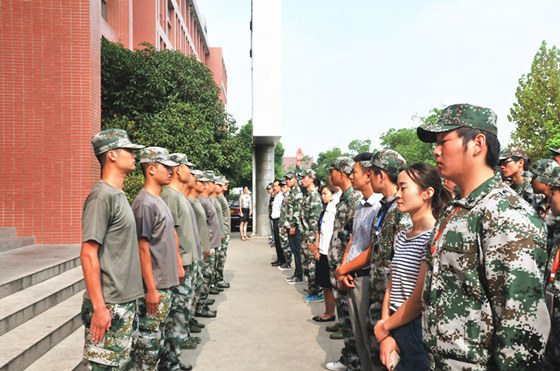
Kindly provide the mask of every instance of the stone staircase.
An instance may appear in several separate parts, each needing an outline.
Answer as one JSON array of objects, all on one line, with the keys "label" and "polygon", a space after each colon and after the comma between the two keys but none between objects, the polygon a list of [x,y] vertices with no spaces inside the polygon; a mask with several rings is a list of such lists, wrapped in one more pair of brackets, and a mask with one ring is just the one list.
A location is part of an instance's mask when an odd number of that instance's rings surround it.
[{"label": "stone staircase", "polygon": [[82,359],[83,331],[80,316],[82,297],[85,285],[79,259],[80,245],[48,245],[34,244],[34,238],[15,237],[15,228],[0,228],[0,350],[0,371],[25,370],[77,370]]}]

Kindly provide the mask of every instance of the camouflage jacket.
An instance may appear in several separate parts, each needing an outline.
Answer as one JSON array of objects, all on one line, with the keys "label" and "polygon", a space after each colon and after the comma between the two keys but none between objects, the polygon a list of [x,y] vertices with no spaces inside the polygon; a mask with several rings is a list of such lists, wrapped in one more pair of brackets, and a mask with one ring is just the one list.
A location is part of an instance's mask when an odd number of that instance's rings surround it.
[{"label": "camouflage jacket", "polygon": [[281,230],[284,226],[286,219],[287,210],[288,206],[288,201],[290,193],[290,191],[283,193],[284,197],[282,201],[281,210],[279,221],[279,226]]},{"label": "camouflage jacket", "polygon": [[422,312],[423,334],[431,369],[442,370],[532,369],[539,364],[548,337],[550,322],[544,299],[543,280],[546,258],[544,224],[528,204],[520,201],[520,197],[496,176],[482,184],[465,198],[456,198],[449,203],[437,222],[427,251],[427,269],[423,295],[423,308]]},{"label": "camouflage jacket", "polygon": [[547,246],[550,252],[547,267],[544,278],[545,278],[545,285],[552,286],[555,290],[553,308],[553,312],[551,318],[551,329],[545,354],[545,365],[546,369],[557,369],[560,365],[560,272],[556,272],[555,278],[551,283],[550,279],[553,268],[554,261],[560,247],[560,222],[558,222],[548,229],[549,238]]},{"label": "camouflage jacket", "polygon": [[[394,195],[380,200],[381,207],[373,221],[372,232],[372,236],[370,244],[373,247],[371,259],[370,282],[369,293],[370,297],[372,320],[376,321],[381,319],[381,311],[386,289],[390,276],[390,267],[392,258],[394,254],[393,249],[394,239],[399,233],[412,225],[409,214],[399,212]],[[379,232],[376,237],[377,226],[381,217],[385,214],[384,218],[379,226]]]},{"label": "camouflage jacket", "polygon": [[290,189],[289,194],[288,200],[286,202],[287,205],[286,208],[285,218],[283,226],[288,229],[291,228],[296,228],[300,226],[301,222],[300,220],[301,216],[301,206],[303,198],[303,195],[299,185],[296,184],[293,188]]},{"label": "camouflage jacket", "polygon": [[519,194],[524,200],[530,203],[531,203],[534,196],[533,195],[533,191],[531,183],[531,178],[527,176],[525,176],[522,182],[516,187],[512,184],[511,186],[513,190]]},{"label": "camouflage jacket", "polygon": [[229,236],[231,233],[231,220],[230,207],[226,197],[222,194],[218,195],[218,202],[219,200],[221,207],[222,205],[222,212],[224,223],[224,228],[225,234]]},{"label": "camouflage jacket", "polygon": [[319,227],[319,218],[323,209],[322,206],[322,201],[317,190],[315,189],[307,193],[303,199],[301,210],[301,229],[302,235],[301,240],[310,243],[315,243],[316,237]]},{"label": "camouflage jacket", "polygon": [[328,257],[330,267],[335,268],[341,265],[345,250],[352,234],[354,215],[356,207],[363,195],[358,191],[354,190],[351,185],[341,196],[339,202],[336,206],[336,213],[333,228],[333,232],[329,248]]}]

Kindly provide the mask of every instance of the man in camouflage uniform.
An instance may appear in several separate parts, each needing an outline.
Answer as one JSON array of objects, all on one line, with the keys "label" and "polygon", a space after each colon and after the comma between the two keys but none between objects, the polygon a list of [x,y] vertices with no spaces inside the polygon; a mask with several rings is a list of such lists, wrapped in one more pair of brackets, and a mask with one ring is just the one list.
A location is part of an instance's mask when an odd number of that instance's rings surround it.
[{"label": "man in camouflage uniform", "polygon": [[217,261],[217,267],[216,271],[217,279],[217,286],[222,289],[229,288],[230,284],[224,280],[224,271],[227,254],[227,248],[229,243],[231,232],[231,217],[229,204],[224,194],[224,188],[228,182],[225,177],[221,176],[217,182],[216,181],[215,193],[220,204],[221,205],[223,222],[225,235],[225,240],[223,241]]},{"label": "man in camouflage uniform", "polygon": [[292,253],[290,247],[287,230],[283,228],[286,219],[290,189],[287,185],[283,179],[280,182],[281,191],[284,196],[282,203],[280,216],[278,226],[279,224],[279,235],[281,247],[283,251],[284,255],[284,263],[278,266],[278,270],[287,270],[291,269]]},{"label": "man in camouflage uniform", "polygon": [[531,184],[531,179],[525,171],[527,167],[527,157],[524,150],[517,148],[510,147],[502,151],[499,158],[501,171],[504,178],[511,178],[511,188],[515,191],[525,200],[530,203],[532,202],[533,194]]},{"label": "man in camouflage uniform", "polygon": [[[558,261],[560,261],[560,222],[548,227],[549,238],[547,245],[550,252],[547,267],[545,274],[545,281],[547,297],[547,302],[551,316],[551,330],[545,352],[544,365],[546,370],[556,370],[560,369],[560,281],[557,277]],[[551,188],[551,200],[550,198],[551,213],[557,220],[560,219],[560,167],[556,167],[551,175],[545,181]]]},{"label": "man in camouflage uniform", "polygon": [[130,142],[125,131],[118,129],[109,129],[96,134],[91,140],[95,154],[101,165],[101,180],[94,187],[84,203],[82,219],[82,243],[80,257],[86,285],[81,312],[82,320],[85,326],[85,337],[83,361],[84,366],[96,370],[122,370],[129,367],[137,314],[137,299],[143,296],[143,292],[135,222],[132,212],[122,188],[126,175],[135,169],[135,155],[132,150],[144,147]]},{"label": "man in camouflage uniform", "polygon": [[[545,223],[547,227],[547,242],[551,238],[556,224],[560,223],[560,217],[554,216],[551,212],[550,200],[551,196],[551,188],[549,184],[554,173],[560,171],[560,166],[553,159],[542,159],[531,164],[530,170],[533,175],[532,181],[532,185],[535,196],[540,196],[534,198],[533,207],[536,209],[539,216]],[[546,243],[549,248],[551,243]],[[548,254],[550,257],[550,250],[548,250]]]},{"label": "man in camouflage uniform", "polygon": [[222,207],[217,197],[216,188],[221,187],[216,184],[221,178],[217,176],[210,170],[210,178],[209,176],[212,191],[209,194],[209,199],[211,200],[212,204],[216,210],[217,217],[219,222],[220,236],[221,241],[220,245],[216,248],[214,260],[214,264],[212,272],[211,287],[218,291],[222,291],[225,289],[218,286],[218,268],[220,257],[222,253],[222,249],[226,238],[224,218]]},{"label": "man in camouflage uniform", "polygon": [[144,187],[137,196],[132,205],[132,210],[135,218],[138,240],[139,253],[143,279],[146,290],[146,297],[139,300],[139,335],[133,351],[133,358],[138,370],[157,370],[163,348],[163,332],[169,317],[172,300],[172,288],[182,283],[185,274],[180,255],[179,242],[174,226],[173,216],[161,196],[162,187],[170,182],[172,170],[178,164],[170,160],[167,149],[159,147],[149,147],[141,150],[139,156],[141,167],[145,180]]},{"label": "man in camouflage uniform", "polygon": [[305,170],[305,174],[301,181],[307,192],[302,201],[301,212],[301,231],[302,229],[301,247],[302,263],[303,273],[307,280],[308,289],[309,295],[304,296],[303,300],[307,302],[316,302],[324,300],[321,294],[319,295],[320,289],[315,283],[315,258],[308,245],[314,245],[318,231],[319,218],[322,211],[322,201],[314,182],[316,174],[312,169]]},{"label": "man in camouflage uniform", "polygon": [[495,113],[491,109],[465,104],[457,104],[445,108],[436,124],[422,126],[417,129],[418,137],[425,142],[437,142],[434,154],[442,176],[456,182],[461,194],[449,203],[436,223],[427,254],[427,271],[423,294],[423,335],[431,370],[535,369],[540,365],[550,328],[550,322],[544,298],[543,277],[547,258],[544,225],[530,206],[494,173],[499,154]]},{"label": "man in camouflage uniform", "polygon": [[169,184],[161,193],[161,197],[167,205],[173,217],[174,225],[178,237],[181,260],[185,271],[185,278],[181,284],[171,288],[173,296],[169,315],[164,332],[164,347],[158,369],[163,370],[190,370],[193,366],[181,364],[180,359],[182,348],[190,334],[189,323],[191,314],[189,308],[193,298],[193,282],[192,273],[193,253],[196,248],[196,244],[188,202],[181,192],[184,186],[192,176],[190,169],[192,165],[185,154],[175,153],[170,155],[170,159],[178,164],[173,170],[172,177]]},{"label": "man in camouflage uniform", "polygon": [[373,220],[370,244],[372,249],[369,294],[370,299],[368,324],[369,334],[369,344],[373,369],[380,370],[385,368],[380,359],[380,346],[373,332],[375,325],[381,318],[382,306],[391,272],[390,267],[393,254],[394,237],[411,225],[409,214],[399,212],[394,194],[398,191],[397,182],[397,177],[401,169],[406,166],[406,162],[400,154],[389,149],[376,152],[367,165],[371,168],[370,173],[373,191],[384,195],[380,201],[381,206]]},{"label": "man in camouflage uniform", "polygon": [[295,269],[292,277],[287,280],[289,284],[295,284],[303,282],[303,274],[300,248],[301,246],[301,238],[300,231],[301,223],[300,219],[301,215],[301,206],[303,198],[303,195],[298,184],[297,178],[294,172],[288,172],[285,176],[286,182],[290,189],[289,195],[285,198],[286,206],[284,221],[282,226],[284,231],[287,233],[291,251],[294,257]]},{"label": "man in camouflage uniform", "polygon": [[339,202],[336,207],[336,213],[333,228],[333,233],[330,244],[328,256],[331,280],[336,293],[335,297],[338,317],[345,346],[342,350],[339,361],[327,363],[327,368],[333,370],[343,369],[341,365],[345,366],[351,370],[361,370],[360,361],[356,347],[349,315],[349,306],[347,292],[339,288],[335,273],[337,268],[342,264],[342,260],[352,232],[355,209],[362,196],[360,192],[354,190],[349,177],[352,172],[354,161],[347,157],[338,157],[334,159],[329,168],[329,180],[332,185],[340,187],[343,192]]}]

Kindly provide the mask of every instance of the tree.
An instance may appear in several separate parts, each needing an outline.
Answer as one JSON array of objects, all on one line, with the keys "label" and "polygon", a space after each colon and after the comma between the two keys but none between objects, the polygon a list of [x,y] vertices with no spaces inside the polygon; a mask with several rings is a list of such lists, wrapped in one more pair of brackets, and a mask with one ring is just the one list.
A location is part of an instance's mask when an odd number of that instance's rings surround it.
[{"label": "tree", "polygon": [[336,157],[345,156],[349,155],[345,153],[342,153],[341,149],[337,147],[333,147],[333,148],[325,152],[319,152],[316,163],[312,164],[312,169],[316,171],[316,175],[319,180],[324,184],[328,183],[329,171],[328,167]]},{"label": "tree", "polygon": [[441,113],[441,109],[432,108],[427,116],[414,115],[411,120],[420,122],[412,128],[390,129],[381,136],[381,144],[384,149],[391,149],[401,154],[408,164],[420,162],[425,162],[435,164],[434,157],[432,153],[434,149],[434,145],[430,143],[425,143],[419,140],[416,133],[417,126],[436,123]]},{"label": "tree", "polygon": [[508,116],[508,120],[513,123],[516,127],[511,136],[513,143],[525,149],[529,158],[538,159],[545,157],[549,147],[560,145],[560,50],[554,46],[548,49],[544,40],[535,56],[529,74],[521,76],[515,96],[517,100],[513,105]]},{"label": "tree", "polygon": [[348,145],[348,149],[349,149],[351,155],[354,156],[360,153],[366,152],[370,152],[371,150],[371,141],[370,139],[362,140],[356,139],[351,141]]},{"label": "tree", "polygon": [[[158,51],[151,45],[145,44],[142,50],[131,51],[119,45],[103,39],[101,50],[101,129],[120,128],[127,130],[131,141],[148,146],[158,146],[167,148],[170,152],[186,153],[191,161],[200,169],[210,169],[218,172],[233,180],[238,181],[238,164],[245,148],[238,145],[237,130],[234,119],[228,115],[219,97],[220,89],[215,85],[210,69],[193,57],[187,57],[177,51],[168,50]],[[137,169],[125,183],[124,189],[130,200],[135,197],[142,184],[142,176]]]}]

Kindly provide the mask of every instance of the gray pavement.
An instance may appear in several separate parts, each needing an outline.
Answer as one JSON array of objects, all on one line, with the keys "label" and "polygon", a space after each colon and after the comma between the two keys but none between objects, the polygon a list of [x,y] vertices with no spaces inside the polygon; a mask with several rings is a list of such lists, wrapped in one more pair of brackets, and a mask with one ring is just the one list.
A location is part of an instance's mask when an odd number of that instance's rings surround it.
[{"label": "gray pavement", "polygon": [[217,300],[213,307],[219,311],[216,319],[197,319],[207,326],[198,335],[203,340],[196,350],[183,350],[182,361],[186,364],[192,364],[196,370],[240,370],[244,371],[279,370],[305,371],[310,370],[324,370],[327,362],[338,360],[343,343],[339,340],[330,340],[324,328],[333,322],[319,324],[310,319],[315,315],[323,313],[324,303],[307,304],[302,301],[306,284],[290,285],[285,282],[285,278],[291,275],[293,271],[280,271],[269,263],[275,259],[275,249],[268,246],[268,239],[254,238],[249,241],[240,241],[238,233],[234,233],[231,238],[225,270],[225,277],[231,284],[231,288],[227,289],[219,295],[210,295]]}]

